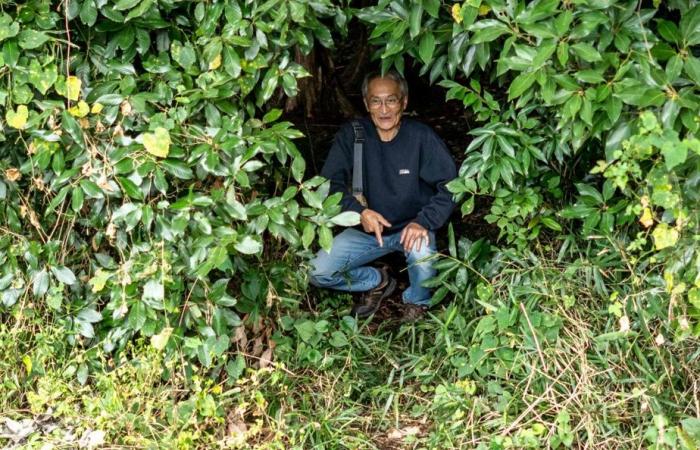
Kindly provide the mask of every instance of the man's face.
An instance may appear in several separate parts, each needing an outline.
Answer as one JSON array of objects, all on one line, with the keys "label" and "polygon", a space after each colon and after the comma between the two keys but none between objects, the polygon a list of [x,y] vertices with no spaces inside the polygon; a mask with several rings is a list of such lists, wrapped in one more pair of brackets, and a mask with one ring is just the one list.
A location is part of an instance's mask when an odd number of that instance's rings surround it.
[{"label": "man's face", "polygon": [[402,97],[399,84],[391,79],[383,78],[375,78],[369,83],[367,97],[364,99],[366,108],[370,114],[372,120],[379,132],[380,136],[394,133],[398,128],[402,114],[407,104],[407,97]]}]

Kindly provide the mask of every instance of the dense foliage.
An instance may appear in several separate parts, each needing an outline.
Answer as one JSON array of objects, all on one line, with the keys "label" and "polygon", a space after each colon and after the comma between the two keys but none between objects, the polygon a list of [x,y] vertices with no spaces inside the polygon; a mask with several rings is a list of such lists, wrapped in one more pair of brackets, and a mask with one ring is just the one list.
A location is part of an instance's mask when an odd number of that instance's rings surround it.
[{"label": "dense foliage", "polygon": [[[26,374],[3,377],[3,410],[20,404],[39,414],[58,400],[67,418],[75,405],[94,415],[94,404],[69,396],[73,377],[83,386],[92,376],[116,435],[155,432],[132,424],[144,415],[175,430],[167,445],[192,446],[200,432],[192,417],[214,426],[234,414],[235,446],[247,439],[275,440],[277,448],[361,444],[371,425],[361,420],[363,408],[376,410],[376,422],[432,420],[423,442],[427,447],[480,448],[570,447],[579,442],[690,448],[700,444],[697,398],[700,274],[699,235],[700,109],[700,8],[695,1],[645,2],[605,0],[480,1],[396,0],[356,9],[328,0],[307,1],[33,0],[0,5],[0,350],[18,357],[0,364],[3,373],[14,373],[21,359]],[[347,298],[322,298],[323,311],[302,312],[296,307],[307,298],[304,260],[318,245],[329,248],[333,226],[356,224],[355,214],[342,213],[323,178],[305,179],[305,160],[293,141],[301,135],[274,106],[298,93],[298,79],[312,75],[298,62],[317,45],[331,50],[345,36],[351,19],[363,23],[382,69],[415,70],[446,89],[446,99],[461,102],[471,119],[463,128],[473,139],[463,152],[459,177],[449,185],[464,216],[473,212],[476,195],[493,198],[486,219],[501,230],[498,244],[449,233],[447,254],[438,262],[435,302],[454,302],[428,323],[375,338],[351,318],[336,319],[332,313]],[[118,415],[139,394],[118,389],[120,376],[157,388],[125,417]],[[165,404],[160,379],[191,390]],[[203,373],[237,387],[229,394],[198,377]],[[282,366],[269,367],[274,357],[301,372],[295,376]],[[306,420],[299,411],[320,410],[319,421]]]},{"label": "dense foliage", "polygon": [[[439,2],[381,2],[358,16],[372,25],[372,42],[380,46],[379,52],[385,67],[403,68],[408,54],[422,66],[421,71],[448,89],[447,99],[457,99],[473,112],[477,127],[470,131],[474,138],[466,150],[459,178],[451,184],[451,190],[461,199],[462,214],[469,214],[474,207],[473,194],[495,197],[487,220],[500,226],[502,238],[522,249],[546,231],[561,234],[563,225],[559,218],[580,219],[580,237],[587,238],[594,234],[620,240],[619,245],[633,252],[643,251],[642,261],[635,257],[636,265],[657,257],[648,251],[652,244],[639,237],[633,244],[627,240],[637,229],[637,217],[654,237],[656,251],[667,247],[675,247],[675,254],[664,259],[675,276],[675,286],[689,287],[700,282],[700,257],[692,243],[697,240],[698,217],[695,191],[700,175],[697,156],[700,151],[691,141],[680,144],[678,137],[668,137],[668,133],[695,134],[699,127],[700,60],[692,52],[700,44],[700,8],[694,2],[670,2],[664,10],[644,8],[640,1],[583,1],[570,3],[546,0],[536,2],[469,1],[452,5],[451,15],[442,14]],[[647,164],[659,160],[659,152],[625,151],[620,161],[624,141],[640,128],[640,110],[657,110],[666,134],[653,143],[661,149],[668,171],[662,173]],[[679,313],[684,319],[684,335],[688,325],[686,315],[691,310],[696,335],[700,334],[695,290],[689,293],[693,303],[677,288],[673,302],[674,276],[669,274],[668,293],[658,298],[667,306],[671,302],[674,317]],[[628,171],[638,181],[656,175],[653,184],[635,189],[640,184],[627,185]],[[578,193],[573,206],[560,211],[575,183]],[[616,181],[606,183],[587,174],[604,172]],[[683,235],[686,240],[677,243],[677,237]]]},{"label": "dense foliage", "polygon": [[[57,10],[46,0],[15,6],[2,13],[2,55],[4,116],[0,190],[2,230],[0,287],[3,307],[53,314],[72,338],[97,339],[106,353],[122,347],[136,333],[151,336],[156,347],[176,346],[206,367],[227,351],[241,312],[256,315],[286,298],[296,303],[304,273],[291,269],[298,259],[295,252],[309,247],[317,234],[326,248],[331,240],[330,226],[355,221],[351,214],[339,214],[338,198],[326,198],[328,187],[319,177],[302,182],[306,164],[292,141],[301,135],[286,122],[278,122],[281,110],[260,110],[280,86],[287,95],[295,95],[298,78],[309,74],[294,61],[294,48],[307,52],[316,41],[332,46],[329,29],[315,18],[332,15],[341,24],[345,13],[329,3],[245,2],[206,3],[133,1],[101,2],[64,2]],[[84,379],[88,366],[82,365],[80,373]]]}]

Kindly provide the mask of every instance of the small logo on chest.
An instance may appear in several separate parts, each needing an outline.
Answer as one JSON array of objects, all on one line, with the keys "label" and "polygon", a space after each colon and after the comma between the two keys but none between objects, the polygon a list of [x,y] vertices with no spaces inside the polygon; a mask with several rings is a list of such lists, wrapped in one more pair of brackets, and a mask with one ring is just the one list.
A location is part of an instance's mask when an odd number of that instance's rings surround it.
[{"label": "small logo on chest", "polygon": [[399,171],[399,175],[408,175],[410,174],[410,170],[408,169],[400,169]]}]

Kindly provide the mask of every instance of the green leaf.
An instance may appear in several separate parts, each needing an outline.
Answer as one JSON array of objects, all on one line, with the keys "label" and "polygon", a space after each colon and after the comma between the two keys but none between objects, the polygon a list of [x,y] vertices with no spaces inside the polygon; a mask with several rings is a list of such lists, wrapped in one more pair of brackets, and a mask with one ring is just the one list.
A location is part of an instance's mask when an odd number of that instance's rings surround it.
[{"label": "green leaf", "polygon": [[694,441],[694,444],[700,446],[700,418],[686,418],[681,421],[683,431]]},{"label": "green leaf", "polygon": [[682,38],[676,24],[670,21],[662,19],[659,19],[657,23],[658,23],[657,28],[658,33],[667,41],[671,43],[676,44],[680,43]]},{"label": "green leaf", "polygon": [[80,182],[80,186],[88,197],[93,198],[103,198],[104,194],[101,188],[95,183],[87,179],[82,179]]},{"label": "green leaf", "polygon": [[182,67],[187,70],[193,66],[196,61],[196,54],[191,44],[187,43],[183,46],[179,41],[173,41],[170,48],[171,55],[174,60]]},{"label": "green leaf", "polygon": [[72,285],[76,283],[76,278],[71,270],[64,266],[52,266],[50,269],[53,274],[56,278],[59,281],[66,285]]},{"label": "green leaf", "polygon": [[133,181],[128,178],[124,177],[120,177],[116,177],[116,178],[122,189],[125,194],[131,198],[135,200],[143,200],[143,194],[137,185]]},{"label": "green leaf", "polygon": [[358,225],[360,222],[360,215],[353,211],[344,211],[330,219],[333,224],[346,227]]},{"label": "green leaf", "polygon": [[439,13],[439,9],[441,5],[441,0],[422,0],[422,4],[425,10],[428,14],[434,18],[438,18]]},{"label": "green leaf", "polygon": [[688,56],[684,64],[684,70],[687,75],[698,85],[700,85],[700,59],[693,56]]},{"label": "green leaf", "polygon": [[550,217],[543,217],[542,216],[541,221],[546,227],[558,232],[562,231],[562,228],[560,224]]},{"label": "green leaf", "polygon": [[48,290],[50,278],[46,269],[43,269],[34,275],[33,284],[33,293],[35,297],[43,297]]},{"label": "green leaf", "polygon": [[19,32],[20,27],[18,23],[13,21],[12,17],[7,14],[3,12],[0,16],[0,42],[6,39],[16,36]]},{"label": "green leaf", "polygon": [[472,213],[474,209],[475,203],[474,196],[470,196],[467,200],[462,203],[461,208],[461,213],[463,217]]},{"label": "green leaf", "polygon": [[536,73],[532,72],[524,72],[519,75],[514,79],[509,88],[508,93],[508,99],[511,100],[520,96],[533,84],[536,79]]},{"label": "green leaf", "polygon": [[262,84],[262,88],[259,94],[260,98],[263,103],[270,99],[273,95],[274,91],[277,87],[279,79],[279,68],[275,65],[268,69],[263,79]]},{"label": "green leaf", "polygon": [[81,21],[90,28],[95,24],[97,17],[97,8],[96,8],[93,0],[84,0],[79,13]]},{"label": "green leaf", "polygon": [[566,41],[561,41],[557,47],[557,56],[558,60],[562,66],[566,66],[567,63],[569,58],[569,45]]},{"label": "green leaf", "polygon": [[308,343],[316,334],[315,323],[309,320],[298,322],[293,325],[299,335],[299,338],[303,341]]},{"label": "green leaf", "polygon": [[409,16],[409,34],[412,40],[420,33],[421,27],[421,19],[423,11],[422,5],[418,2],[414,2],[411,8]]},{"label": "green leaf", "polygon": [[39,63],[36,59],[33,58],[29,66],[28,77],[28,81],[40,92],[45,95],[49,89],[53,86],[56,81],[58,76],[57,72],[57,68],[55,64],[49,64],[46,68],[42,69]]},{"label": "green leaf", "polygon": [[49,36],[43,32],[32,30],[25,30],[18,34],[19,46],[25,49],[34,49],[39,47],[49,40]]},{"label": "green leaf", "polygon": [[336,330],[332,333],[329,341],[330,345],[336,348],[340,348],[349,345],[349,342],[346,335],[341,331]]},{"label": "green leaf", "polygon": [[282,114],[282,110],[278,108],[273,108],[268,112],[264,115],[262,120],[264,124],[268,124],[274,122],[279,119],[279,118]]},{"label": "green leaf", "polygon": [[114,10],[115,9],[119,11],[122,11],[133,8],[135,6],[142,0],[118,0],[114,6]]},{"label": "green leaf", "polygon": [[503,23],[494,19],[487,19],[476,22],[469,27],[469,30],[474,32],[469,42],[474,44],[493,41],[502,35],[510,32],[510,29]]},{"label": "green leaf", "polygon": [[72,190],[71,203],[71,208],[74,212],[78,212],[82,209],[84,200],[84,193],[83,188],[77,187]]},{"label": "green leaf", "polygon": [[193,173],[191,169],[183,162],[179,160],[170,158],[159,161],[163,168],[169,173],[177,178],[183,179],[187,180],[193,178]]},{"label": "green leaf", "polygon": [[241,253],[246,254],[256,254],[260,252],[263,247],[261,242],[250,236],[244,236],[242,240],[234,244],[234,248]]},{"label": "green leaf", "polygon": [[578,43],[571,46],[570,49],[580,58],[584,61],[588,63],[595,62],[602,60],[600,53],[591,45],[587,43]]},{"label": "green leaf", "polygon": [[292,174],[294,178],[297,182],[301,182],[303,178],[306,167],[306,163],[303,157],[298,156],[293,159],[292,166]]},{"label": "green leaf", "polygon": [[583,70],[575,73],[575,77],[579,80],[588,83],[600,83],[606,81],[601,71],[595,70]]},{"label": "green leaf", "polygon": [[432,32],[427,32],[421,37],[418,49],[419,56],[425,65],[431,62],[435,47],[435,38]]},{"label": "green leaf", "polygon": [[679,145],[674,142],[664,142],[661,148],[661,153],[663,154],[665,163],[667,169],[670,170],[686,161],[688,153],[688,148],[684,145]]},{"label": "green leaf", "polygon": [[322,249],[326,251],[326,252],[330,252],[332,245],[333,238],[331,230],[323,225],[318,228],[319,239],[319,243]]},{"label": "green leaf", "polygon": [[135,18],[140,17],[147,13],[150,8],[155,1],[156,0],[141,0],[140,4],[129,12],[125,19],[125,23]]}]

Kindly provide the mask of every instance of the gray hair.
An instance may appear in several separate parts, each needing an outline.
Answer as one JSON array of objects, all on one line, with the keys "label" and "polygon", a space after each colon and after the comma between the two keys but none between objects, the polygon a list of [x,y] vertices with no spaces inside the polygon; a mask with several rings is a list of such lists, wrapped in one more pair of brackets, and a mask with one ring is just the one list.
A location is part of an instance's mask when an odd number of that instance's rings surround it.
[{"label": "gray hair", "polygon": [[399,73],[395,70],[391,69],[383,75],[379,72],[370,72],[365,76],[361,87],[363,98],[367,98],[368,92],[368,88],[371,81],[378,78],[382,78],[389,79],[397,83],[399,87],[402,98],[406,98],[408,95],[408,84],[405,78]]}]

